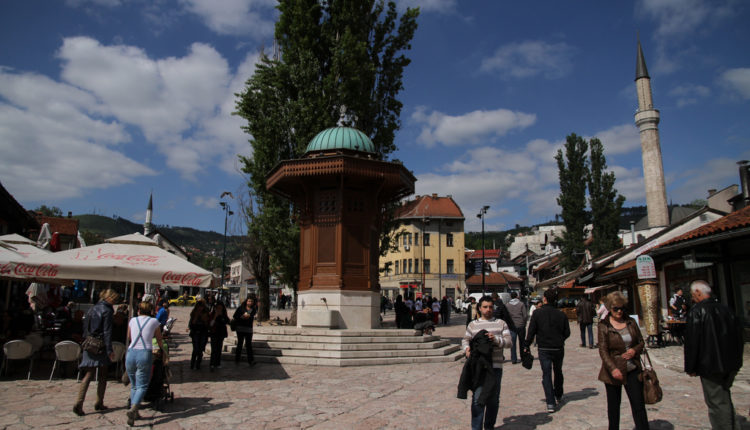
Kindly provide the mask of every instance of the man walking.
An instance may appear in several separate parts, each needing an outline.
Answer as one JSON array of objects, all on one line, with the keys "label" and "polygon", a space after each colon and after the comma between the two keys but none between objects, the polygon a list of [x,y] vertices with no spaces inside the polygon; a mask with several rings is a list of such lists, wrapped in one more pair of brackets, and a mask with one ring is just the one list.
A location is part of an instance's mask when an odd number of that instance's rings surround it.
[{"label": "man walking", "polygon": [[[518,299],[518,293],[514,291],[511,294],[511,299],[507,305],[507,309],[514,326],[510,331],[512,341],[511,352],[511,358],[512,364],[516,364],[520,362],[519,356],[520,352],[523,347],[523,342],[525,337],[526,325],[528,318],[528,313],[525,304]],[[519,344],[518,349],[519,355],[517,355],[517,343]],[[520,338],[520,342],[516,341]]]},{"label": "man walking", "polygon": [[[562,368],[564,353],[564,342],[570,335],[570,330],[567,318],[564,313],[555,307],[556,293],[554,289],[549,289],[544,292],[543,299],[543,306],[535,310],[530,321],[527,336],[525,342],[525,348],[527,352],[535,337],[537,338],[539,362],[543,373],[542,385],[544,390],[548,413],[554,413],[560,405],[563,394],[563,384],[564,380]],[[552,375],[554,370],[554,382]]]},{"label": "man walking", "polygon": [[[470,322],[462,339],[462,347],[467,358],[471,358],[471,351],[470,344],[479,333],[484,330],[492,345],[492,369],[495,379],[492,392],[482,395],[482,385],[475,388],[473,392],[471,410],[472,419],[471,424],[472,430],[481,430],[484,424],[484,429],[493,429],[496,421],[499,408],[500,387],[502,376],[502,363],[504,359],[502,348],[508,347],[511,343],[510,332],[506,323],[493,317],[494,306],[491,297],[483,296],[479,301],[478,306],[480,317],[476,320]],[[480,398],[486,398],[486,404],[480,404]]]},{"label": "man walking", "polygon": [[586,347],[585,331],[588,331],[589,348],[594,349],[593,332],[593,319],[595,312],[593,304],[584,296],[580,301],[576,307],[577,315],[577,320],[579,325],[581,340],[580,347]]},{"label": "man walking", "polygon": [[685,372],[692,376],[700,376],[710,422],[713,429],[740,429],[732,400],[730,390],[735,377],[742,366],[743,352],[743,340],[738,320],[730,310],[713,297],[710,285],[706,281],[698,280],[691,283],[690,288],[692,299],[696,304],[687,314],[687,324],[684,350],[685,364]]}]

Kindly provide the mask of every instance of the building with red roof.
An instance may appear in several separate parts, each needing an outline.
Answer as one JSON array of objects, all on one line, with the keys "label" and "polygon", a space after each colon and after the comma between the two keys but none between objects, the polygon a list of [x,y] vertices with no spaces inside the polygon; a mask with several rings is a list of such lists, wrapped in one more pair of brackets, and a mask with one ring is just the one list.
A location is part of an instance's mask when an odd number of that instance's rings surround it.
[{"label": "building with red roof", "polygon": [[397,294],[418,296],[422,294],[438,297],[448,296],[456,298],[463,297],[465,290],[465,276],[464,215],[460,208],[450,195],[444,197],[433,194],[419,196],[403,202],[395,211],[394,216],[399,226],[395,229],[396,246],[385,255],[380,257],[380,282],[382,293],[394,299]]}]

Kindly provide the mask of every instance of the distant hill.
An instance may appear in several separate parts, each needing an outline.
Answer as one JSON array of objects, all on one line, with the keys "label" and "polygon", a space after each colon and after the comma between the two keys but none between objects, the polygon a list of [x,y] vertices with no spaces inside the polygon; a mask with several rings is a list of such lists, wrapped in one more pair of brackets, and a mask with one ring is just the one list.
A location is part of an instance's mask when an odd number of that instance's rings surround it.
[{"label": "distant hill", "polygon": [[[221,267],[221,260],[223,249],[223,234],[211,231],[207,232],[188,227],[177,227],[154,225],[155,228],[171,241],[185,249],[191,261],[208,270],[212,270]],[[101,215],[86,214],[73,216],[79,220],[79,228],[88,245],[99,243],[108,238],[139,232],[143,233],[143,224],[135,223],[124,218],[120,217],[113,218]],[[226,256],[227,264],[241,256],[241,236],[227,236],[227,252]]]}]

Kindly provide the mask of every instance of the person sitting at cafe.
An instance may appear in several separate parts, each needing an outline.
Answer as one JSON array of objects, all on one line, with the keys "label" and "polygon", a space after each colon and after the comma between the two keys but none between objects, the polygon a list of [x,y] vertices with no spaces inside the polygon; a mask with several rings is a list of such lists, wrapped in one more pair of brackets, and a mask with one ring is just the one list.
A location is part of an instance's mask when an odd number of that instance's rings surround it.
[{"label": "person sitting at cafe", "polygon": [[421,330],[423,335],[431,335],[434,329],[433,317],[431,307],[425,306],[421,311],[415,312],[414,317],[414,329]]}]

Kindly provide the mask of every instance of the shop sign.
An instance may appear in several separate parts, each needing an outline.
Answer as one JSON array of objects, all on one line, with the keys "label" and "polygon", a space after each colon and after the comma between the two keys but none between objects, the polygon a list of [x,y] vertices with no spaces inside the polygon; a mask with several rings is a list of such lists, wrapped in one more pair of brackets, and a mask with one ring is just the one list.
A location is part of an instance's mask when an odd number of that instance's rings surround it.
[{"label": "shop sign", "polygon": [[655,267],[654,261],[650,256],[646,255],[642,255],[637,257],[636,261],[636,265],[637,275],[638,279],[654,279],[657,277]]}]

